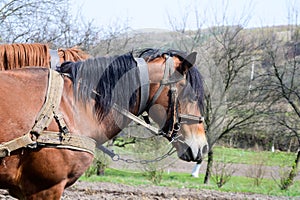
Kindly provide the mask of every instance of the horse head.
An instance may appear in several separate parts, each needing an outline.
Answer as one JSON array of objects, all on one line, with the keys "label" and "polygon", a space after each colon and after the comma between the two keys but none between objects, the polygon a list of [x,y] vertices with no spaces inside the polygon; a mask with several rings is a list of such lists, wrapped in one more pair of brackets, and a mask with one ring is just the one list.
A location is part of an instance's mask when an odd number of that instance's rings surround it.
[{"label": "horse head", "polygon": [[[154,121],[159,125],[159,130],[148,125],[144,126],[157,135],[162,135],[169,140],[176,149],[179,157],[184,160],[189,161],[199,161],[208,150],[208,144],[206,138],[201,112],[203,109],[203,88],[201,76],[194,65],[196,58],[196,53],[192,53],[188,55],[180,51],[171,50],[167,51],[163,51],[152,49],[148,49],[141,52],[135,57],[130,53],[114,57],[103,57],[94,59],[90,59],[84,62],[63,64],[61,70],[65,73],[69,73],[74,85],[74,94],[85,106],[88,102],[92,102],[93,107],[91,110],[96,117],[101,130],[90,131],[95,135],[89,135],[101,144],[112,138],[120,132],[132,119],[140,124],[145,124],[136,117],[146,111]],[[78,129],[89,130],[91,126],[86,119],[84,124],[81,114],[78,123],[83,127]]]},{"label": "horse head", "polygon": [[203,155],[207,153],[208,149],[208,145],[205,133],[202,114],[203,110],[203,87],[201,75],[194,65],[196,60],[196,54],[195,52],[188,55],[182,52],[171,50],[163,52],[159,50],[151,49],[147,49],[140,54],[148,63],[150,86],[150,91],[147,110],[151,118],[160,126],[162,133],[173,145],[176,148],[178,156],[182,159],[188,161],[198,161],[202,159]]}]

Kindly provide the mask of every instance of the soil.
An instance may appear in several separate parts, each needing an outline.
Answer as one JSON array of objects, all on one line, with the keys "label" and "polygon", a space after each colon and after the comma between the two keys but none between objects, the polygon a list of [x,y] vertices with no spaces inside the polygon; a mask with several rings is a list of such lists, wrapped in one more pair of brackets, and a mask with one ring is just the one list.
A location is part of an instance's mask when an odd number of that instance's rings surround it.
[{"label": "soil", "polygon": [[136,187],[119,184],[105,183],[95,183],[77,182],[74,186],[66,190],[62,199],[63,200],[87,200],[94,199],[117,200],[194,200],[198,199],[205,200],[234,200],[243,200],[247,199],[260,200],[278,200],[291,199],[286,197],[278,197],[262,195],[254,194],[232,193],[219,192],[208,190],[199,189],[175,188],[155,186],[142,186]]},{"label": "soil", "polygon": [[[192,200],[196,199],[207,200],[244,200],[248,199],[255,200],[280,200],[291,199],[300,200],[300,196],[292,198],[290,197],[279,197],[256,194],[224,192],[221,192],[203,189],[174,188],[158,186],[141,186],[137,187],[120,184],[100,182],[89,182],[77,181],[74,185],[66,189],[61,200],[89,200],[93,199],[116,200]],[[179,160],[169,168],[165,170],[190,173],[195,163],[189,163]],[[238,164],[240,165],[232,165],[230,169],[234,169],[234,175],[239,175],[248,176],[251,166],[244,165]],[[265,177],[276,176],[278,173],[279,168],[275,167],[265,167]],[[4,190],[0,190],[0,200],[12,200],[15,199],[8,195],[7,191]],[[206,163],[203,163],[201,167],[200,173],[204,173],[206,167]],[[295,179],[300,180],[300,172]],[[119,162],[112,163],[113,165],[119,166]]]}]

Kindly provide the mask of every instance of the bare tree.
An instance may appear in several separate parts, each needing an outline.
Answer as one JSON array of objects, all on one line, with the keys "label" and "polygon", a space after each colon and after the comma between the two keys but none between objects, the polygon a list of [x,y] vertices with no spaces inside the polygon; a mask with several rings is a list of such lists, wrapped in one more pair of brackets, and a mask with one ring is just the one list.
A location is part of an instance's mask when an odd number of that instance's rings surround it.
[{"label": "bare tree", "polygon": [[[250,77],[252,64],[255,59],[255,55],[259,46],[255,38],[248,34],[248,31],[243,29],[242,26],[235,26],[229,27],[222,26],[224,27],[213,27],[209,30],[212,36],[208,43],[204,47],[203,56],[201,60],[204,62],[200,65],[204,65],[207,68],[216,68],[219,73],[208,72],[213,79],[205,94],[206,104],[206,110],[205,114],[206,118],[206,129],[208,134],[211,151],[213,151],[213,145],[220,139],[234,130],[239,130],[259,121],[258,115],[267,107],[263,105],[262,95],[261,91],[258,91],[250,93],[249,91]],[[205,178],[205,183],[207,183],[209,179],[211,169],[208,168],[212,165],[209,162]],[[210,151],[208,155],[209,161],[214,159],[210,158],[213,155]],[[249,134],[253,134],[251,131]]]},{"label": "bare tree", "polygon": [[281,133],[285,138],[289,138],[291,139],[296,138],[298,145],[297,154],[294,162],[291,166],[291,170],[284,182],[282,189],[286,189],[291,186],[296,175],[300,160],[300,106],[299,101],[300,103],[300,27],[297,25],[291,25],[285,36],[272,32],[268,35],[269,41],[265,45],[264,57],[266,61],[266,66],[265,77],[267,77],[269,82],[267,88],[273,100],[274,100],[272,105],[273,115],[270,116],[273,122],[276,122],[276,127],[280,127]]},{"label": "bare tree", "polygon": [[[169,21],[174,31],[181,34],[181,37],[177,37],[177,47],[184,50],[197,50],[199,53],[198,64],[203,75],[206,84],[205,99],[206,103],[205,116],[205,123],[211,149],[208,154],[208,162],[206,174],[204,182],[207,183],[209,179],[212,167],[213,157],[213,147],[215,143],[225,136],[234,131],[252,127],[254,123],[257,125],[262,124],[260,114],[264,113],[271,103],[264,100],[268,97],[265,90],[259,90],[257,85],[253,84],[254,78],[254,66],[261,61],[261,37],[251,34],[251,31],[246,30],[242,27],[247,24],[251,17],[251,13],[252,5],[245,5],[243,13],[238,17],[232,16],[228,13],[229,1],[222,1],[223,12],[221,16],[215,13],[215,17],[212,22],[215,26],[203,30],[204,22],[211,19],[205,18],[205,14],[199,12],[196,5],[194,13],[197,19],[197,25],[198,27],[196,31],[187,31],[187,19],[193,13],[188,11],[188,14],[184,14],[181,21],[169,16]],[[254,134],[255,128],[253,131],[248,134]],[[203,19],[202,23],[199,19]],[[203,16],[199,17],[201,13]]]},{"label": "bare tree", "polygon": [[93,56],[106,55],[114,55],[122,53],[128,51],[127,47],[129,42],[135,37],[134,33],[132,32],[127,20],[125,21],[119,20],[102,29],[100,32],[100,39],[97,45],[93,48],[91,52]]},{"label": "bare tree", "polygon": [[[207,36],[207,35],[203,29],[203,27],[205,23],[205,13],[200,13],[198,9],[197,10],[197,5],[192,6],[194,7],[187,7],[183,9],[182,16],[179,17],[173,16],[169,13],[168,14],[168,21],[173,31],[173,33],[169,33],[172,35],[173,39],[173,46],[184,51],[189,52],[195,51],[203,43]],[[192,18],[196,20],[196,30],[193,30],[189,29],[188,23],[190,18]]]},{"label": "bare tree", "polygon": [[97,28],[93,26],[93,22],[84,22],[79,15],[75,17],[70,13],[70,0],[52,1],[54,0],[3,0],[0,4],[0,23],[1,35],[0,42],[6,43],[27,42],[38,42],[49,43],[53,47],[61,47],[82,46],[87,49],[96,42],[97,34]]}]

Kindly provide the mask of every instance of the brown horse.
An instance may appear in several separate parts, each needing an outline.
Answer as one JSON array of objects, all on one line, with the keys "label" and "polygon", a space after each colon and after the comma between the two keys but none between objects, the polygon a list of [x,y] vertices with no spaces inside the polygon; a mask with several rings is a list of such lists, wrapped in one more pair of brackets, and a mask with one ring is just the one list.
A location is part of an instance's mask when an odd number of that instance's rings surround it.
[{"label": "brown horse", "polygon": [[171,50],[165,52],[158,50],[148,49],[141,53],[139,58],[134,58],[132,53],[109,58],[102,57],[74,63],[70,62],[63,64],[60,69],[61,74],[45,68],[27,68],[0,72],[0,143],[0,188],[7,189],[12,196],[22,199],[60,199],[65,188],[73,184],[84,172],[92,162],[93,156],[94,140],[100,145],[112,138],[137,115],[145,111],[162,127],[155,132],[155,128],[151,129],[155,134],[162,135],[170,141],[176,149],[179,157],[187,161],[199,161],[208,150],[208,146],[202,121],[201,112],[203,105],[203,90],[200,73],[193,67],[196,57],[196,53],[186,54],[182,52]]},{"label": "brown horse", "polygon": [[63,63],[65,61],[72,61],[74,62],[82,60],[86,60],[89,56],[81,50],[75,47],[67,49],[60,48],[57,50],[53,50],[49,49],[48,45],[44,44],[37,43],[31,44],[15,43],[17,44],[0,44],[0,70],[7,70],[25,67],[26,66],[38,66],[47,67],[54,66],[57,64]]}]

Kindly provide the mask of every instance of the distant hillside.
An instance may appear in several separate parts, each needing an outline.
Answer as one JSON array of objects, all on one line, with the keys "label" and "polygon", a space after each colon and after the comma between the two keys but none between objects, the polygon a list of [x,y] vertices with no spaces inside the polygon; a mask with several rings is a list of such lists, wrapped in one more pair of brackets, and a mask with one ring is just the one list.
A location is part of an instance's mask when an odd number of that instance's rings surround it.
[{"label": "distant hillside", "polygon": [[[178,49],[186,51],[189,51],[194,44],[195,47],[195,43],[198,43],[198,46],[207,41],[211,36],[211,29],[218,28],[219,32],[223,29],[228,29],[228,27],[212,27],[210,28],[202,29],[198,31],[185,31],[184,33],[166,30],[167,29],[159,29],[151,28],[134,30],[118,35],[112,35],[111,38],[99,41],[101,42],[89,52],[94,56],[113,55],[120,54],[137,49],[148,48],[169,48]],[[277,26],[273,27],[267,27],[259,28],[243,29],[244,34],[249,34],[258,35],[264,32],[273,32],[283,40],[287,41],[291,39],[290,29],[289,26]],[[239,26],[232,26],[233,29]]]}]

